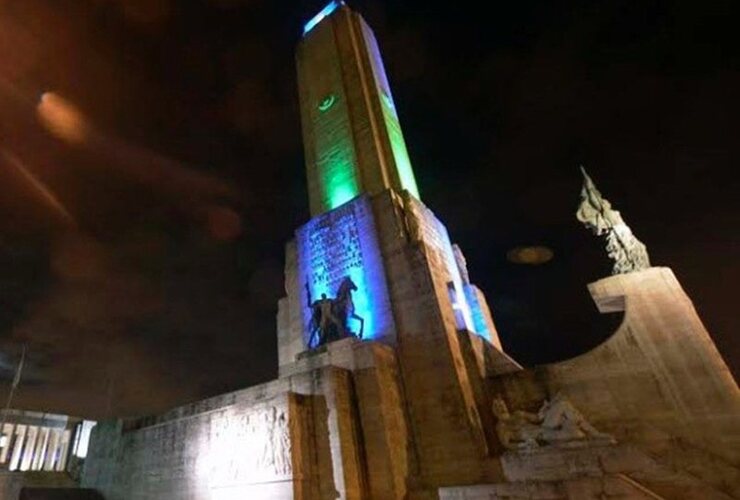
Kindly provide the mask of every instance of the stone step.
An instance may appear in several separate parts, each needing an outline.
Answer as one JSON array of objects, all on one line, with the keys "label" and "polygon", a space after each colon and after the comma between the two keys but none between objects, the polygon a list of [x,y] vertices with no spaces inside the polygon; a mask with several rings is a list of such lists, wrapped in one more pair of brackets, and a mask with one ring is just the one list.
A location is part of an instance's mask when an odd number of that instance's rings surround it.
[{"label": "stone step", "polygon": [[535,500],[565,500],[618,499],[641,500],[667,500],[644,486],[618,474],[595,477],[585,477],[560,481],[534,482],[518,482],[439,488],[439,500],[518,500],[522,499]]},{"label": "stone step", "polygon": [[503,471],[509,481],[521,483],[538,483],[575,484],[586,478],[616,477],[638,488],[645,488],[644,494],[656,496],[651,498],[711,499],[729,500],[734,497],[719,490],[712,485],[691,474],[671,468],[631,445],[613,445],[595,446],[583,442],[581,447],[549,446],[519,452],[508,452],[502,456]]}]

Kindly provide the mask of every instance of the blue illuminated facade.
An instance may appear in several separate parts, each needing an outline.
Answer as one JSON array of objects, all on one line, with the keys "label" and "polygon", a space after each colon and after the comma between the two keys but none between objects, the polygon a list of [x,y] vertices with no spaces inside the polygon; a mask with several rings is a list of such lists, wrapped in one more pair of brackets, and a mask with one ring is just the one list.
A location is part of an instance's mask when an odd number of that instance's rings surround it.
[{"label": "blue illuminated facade", "polygon": [[[305,342],[308,343],[308,326],[311,320],[311,310],[307,306],[309,299],[306,289],[306,284],[312,301],[324,294],[329,298],[334,298],[340,284],[345,277],[350,277],[358,288],[352,295],[356,314],[364,319],[363,340],[375,340],[393,334],[394,329],[383,264],[377,239],[375,225],[368,196],[362,196],[337,208],[314,218],[297,231],[298,277],[300,281],[300,289]],[[350,319],[347,326],[356,334],[359,330],[359,322]]]},{"label": "blue illuminated facade", "polygon": [[492,343],[492,334],[486,322],[486,317],[479,299],[477,289],[472,284],[466,283],[463,286],[467,302],[469,307],[475,333]]},{"label": "blue illuminated facade", "polygon": [[447,229],[441,221],[419,201],[415,201],[418,205],[418,213],[423,213],[426,220],[426,228],[429,243],[439,255],[447,272],[447,278],[454,291],[454,300],[452,304],[456,314],[460,316],[460,323],[457,329],[464,329],[471,332],[477,332],[475,328],[470,305],[464,285],[465,285],[456,261],[452,244]]}]

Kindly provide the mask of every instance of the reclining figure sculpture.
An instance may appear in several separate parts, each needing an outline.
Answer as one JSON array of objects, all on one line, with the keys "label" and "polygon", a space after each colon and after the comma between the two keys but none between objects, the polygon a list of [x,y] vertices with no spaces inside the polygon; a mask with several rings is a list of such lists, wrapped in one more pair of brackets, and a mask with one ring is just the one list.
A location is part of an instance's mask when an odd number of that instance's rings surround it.
[{"label": "reclining figure sculpture", "polygon": [[549,445],[582,441],[600,441],[611,444],[615,442],[612,436],[601,432],[594,428],[570,402],[566,397],[558,392],[550,401],[546,400],[536,414],[519,410],[510,412],[504,400],[498,397],[493,400],[493,412],[497,419],[496,430],[497,436],[504,447],[511,450],[536,448],[542,445]]}]

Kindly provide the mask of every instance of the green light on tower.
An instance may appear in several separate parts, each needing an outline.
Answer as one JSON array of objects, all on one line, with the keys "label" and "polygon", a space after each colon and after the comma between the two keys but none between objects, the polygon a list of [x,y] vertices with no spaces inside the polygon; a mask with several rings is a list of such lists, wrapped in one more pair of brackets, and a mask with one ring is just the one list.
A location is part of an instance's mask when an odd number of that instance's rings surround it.
[{"label": "green light on tower", "polygon": [[354,151],[352,146],[351,137],[333,137],[333,141],[325,145],[325,154],[320,169],[322,173],[321,178],[325,206],[333,209],[351,200],[360,194],[360,188],[354,163]]},{"label": "green light on tower", "polygon": [[344,204],[354,198],[360,193],[353,179],[342,179],[338,180],[330,179],[327,185],[327,190],[329,198],[329,205],[330,209],[333,209]]},{"label": "green light on tower", "polygon": [[389,188],[397,192],[405,190],[418,199],[419,191],[377,43],[372,31],[360,16],[353,12],[340,0],[334,0],[307,24],[298,55],[299,87],[309,190],[309,198],[312,216],[337,208],[363,194],[375,195]]},{"label": "green light on tower", "polygon": [[391,98],[382,91],[381,96],[383,114],[399,178],[402,187],[407,190],[416,198],[420,198],[413,170],[394,104]]}]

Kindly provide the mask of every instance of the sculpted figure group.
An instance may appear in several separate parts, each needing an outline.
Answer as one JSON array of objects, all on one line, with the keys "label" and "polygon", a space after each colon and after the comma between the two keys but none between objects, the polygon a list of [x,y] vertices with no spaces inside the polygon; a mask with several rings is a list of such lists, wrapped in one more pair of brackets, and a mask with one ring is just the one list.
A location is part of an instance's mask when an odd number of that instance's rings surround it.
[{"label": "sculpted figure group", "polygon": [[[364,319],[355,313],[354,304],[352,300],[352,292],[359,290],[351,278],[348,276],[343,279],[338,288],[335,298],[330,298],[325,294],[321,294],[320,298],[313,302],[308,281],[305,285],[307,297],[307,304],[311,312],[311,319],[309,325],[309,335],[308,348],[314,348],[319,347],[333,341],[350,336],[355,336],[362,339],[364,327]],[[360,326],[359,333],[355,334],[348,326],[349,319],[357,320]]]},{"label": "sculpted figure group", "polygon": [[562,394],[559,393],[549,401],[546,400],[536,414],[519,410],[510,412],[504,400],[499,397],[493,400],[493,412],[497,419],[496,431],[500,441],[505,448],[512,450],[532,449],[545,445],[591,440],[613,443],[614,439],[609,435],[601,432],[594,428],[583,416]]},{"label": "sculpted figure group", "polygon": [[645,246],[632,232],[630,228],[624,221],[619,211],[613,209],[609,201],[602,196],[585,170],[581,167],[584,182],[581,192],[581,203],[576,214],[576,218],[580,221],[596,235],[605,237],[608,256],[614,261],[613,274],[621,274],[646,269],[651,266],[647,250]]}]

